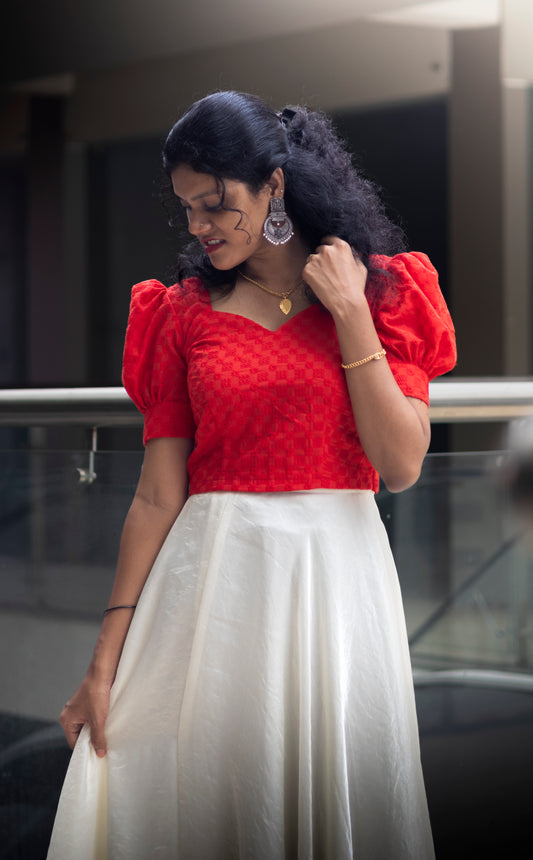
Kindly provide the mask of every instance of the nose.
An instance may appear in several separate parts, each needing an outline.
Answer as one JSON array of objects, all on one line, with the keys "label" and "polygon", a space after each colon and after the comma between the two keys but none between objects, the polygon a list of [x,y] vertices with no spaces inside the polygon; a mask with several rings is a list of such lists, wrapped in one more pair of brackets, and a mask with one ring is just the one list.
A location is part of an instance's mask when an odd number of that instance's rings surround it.
[{"label": "nose", "polygon": [[194,213],[190,212],[188,216],[188,228],[190,233],[195,236],[199,237],[202,235],[206,235],[210,227],[210,222],[205,213]]}]

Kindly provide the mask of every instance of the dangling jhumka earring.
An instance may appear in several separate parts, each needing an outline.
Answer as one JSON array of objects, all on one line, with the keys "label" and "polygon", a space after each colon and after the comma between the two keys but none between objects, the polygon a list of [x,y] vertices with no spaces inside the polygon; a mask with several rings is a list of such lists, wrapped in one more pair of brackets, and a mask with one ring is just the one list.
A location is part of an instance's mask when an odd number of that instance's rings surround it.
[{"label": "dangling jhumka earring", "polygon": [[270,200],[270,212],[264,223],[263,231],[263,235],[272,245],[281,245],[286,243],[294,236],[294,228],[291,220],[285,210],[285,205],[282,197],[272,197]]}]

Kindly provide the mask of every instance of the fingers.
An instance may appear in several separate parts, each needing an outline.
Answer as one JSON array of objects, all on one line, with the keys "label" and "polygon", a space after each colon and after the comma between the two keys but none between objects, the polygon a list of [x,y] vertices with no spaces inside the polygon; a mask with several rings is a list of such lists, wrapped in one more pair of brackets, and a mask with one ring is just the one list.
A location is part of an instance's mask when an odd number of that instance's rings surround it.
[{"label": "fingers", "polygon": [[310,253],[306,260],[306,265],[314,261],[317,262],[331,254],[349,257],[357,260],[361,259],[358,255],[347,242],[335,236],[326,235],[322,238],[320,244],[316,247],[315,251]]},{"label": "fingers", "polygon": [[356,254],[348,243],[337,237],[328,235],[322,238],[322,244],[317,247],[314,253],[309,254],[303,267],[302,276],[304,282],[310,286],[315,295],[332,314],[345,309],[347,303],[351,306],[360,300],[365,291],[367,272],[366,267],[360,257]]},{"label": "fingers", "polygon": [[337,236],[333,235],[327,235],[322,237],[320,243],[317,248],[315,253],[318,253],[320,248],[326,248],[331,246],[341,248],[345,247],[348,248],[352,247],[345,241]]},{"label": "fingers", "polygon": [[83,721],[75,720],[68,709],[69,707],[67,703],[64,707],[59,718],[60,723],[64,732],[69,748],[74,749],[74,747],[84,724]]},{"label": "fingers", "polygon": [[343,244],[347,244],[343,240],[336,236],[332,235],[327,235],[321,238],[320,245],[334,245],[342,243]]},{"label": "fingers", "polygon": [[360,256],[347,242],[334,236],[325,236],[315,250],[307,256],[304,266],[305,269],[310,266],[315,268],[324,265],[344,266],[353,267],[354,262],[358,268],[366,268]]},{"label": "fingers", "polygon": [[91,742],[98,757],[105,757],[107,750],[107,746],[104,733],[104,723],[91,727]]},{"label": "fingers", "polygon": [[107,750],[107,746],[104,732],[105,720],[95,719],[92,723],[88,720],[79,718],[71,711],[68,702],[64,707],[59,718],[60,723],[64,732],[69,747],[73,750],[83,727],[88,722],[90,726],[90,735],[91,743],[98,757],[105,757]]}]

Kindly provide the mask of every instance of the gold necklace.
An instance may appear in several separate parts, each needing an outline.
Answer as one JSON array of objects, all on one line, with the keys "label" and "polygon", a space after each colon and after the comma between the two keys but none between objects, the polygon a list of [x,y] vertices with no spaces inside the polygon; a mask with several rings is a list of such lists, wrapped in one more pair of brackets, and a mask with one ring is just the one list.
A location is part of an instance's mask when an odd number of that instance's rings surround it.
[{"label": "gold necklace", "polygon": [[292,294],[304,281],[299,281],[292,289],[280,293],[272,290],[251,278],[239,270],[237,270],[240,276],[264,291],[281,299],[279,306],[281,311],[286,315],[292,310],[292,303],[289,298]]}]

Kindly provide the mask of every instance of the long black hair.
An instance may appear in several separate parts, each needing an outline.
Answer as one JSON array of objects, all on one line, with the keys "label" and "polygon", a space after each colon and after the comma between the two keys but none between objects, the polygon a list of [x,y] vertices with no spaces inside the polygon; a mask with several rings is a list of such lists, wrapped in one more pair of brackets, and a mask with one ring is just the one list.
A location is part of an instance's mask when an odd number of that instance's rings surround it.
[{"label": "long black hair", "polygon": [[[372,254],[395,254],[404,248],[403,232],[388,217],[375,186],[356,169],[345,144],[334,131],[331,121],[325,114],[297,106],[289,106],[278,114],[257,96],[231,91],[215,92],[194,103],[171,129],[163,148],[163,165],[167,176],[182,163],[198,172],[214,175],[221,189],[224,206],[224,179],[238,180],[246,184],[251,192],[258,193],[277,167],[282,167],[285,179],[284,197],[287,211],[293,221],[304,244],[312,252],[324,235],[335,235],[349,243],[369,269]],[[196,240],[179,255],[176,271],[177,279],[197,275],[208,288],[233,288],[237,274],[236,270],[222,271],[216,269]]]}]

